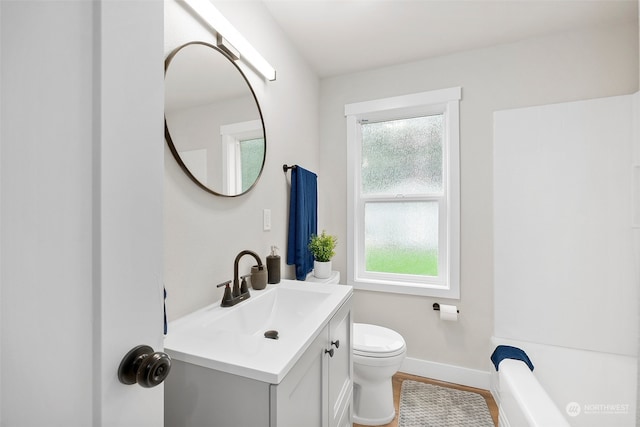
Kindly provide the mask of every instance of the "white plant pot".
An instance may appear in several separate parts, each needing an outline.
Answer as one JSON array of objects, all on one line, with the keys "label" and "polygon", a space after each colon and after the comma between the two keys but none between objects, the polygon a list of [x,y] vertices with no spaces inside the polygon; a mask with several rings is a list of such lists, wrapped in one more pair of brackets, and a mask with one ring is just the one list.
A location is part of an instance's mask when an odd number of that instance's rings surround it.
[{"label": "white plant pot", "polygon": [[332,267],[332,261],[324,262],[319,262],[314,260],[314,275],[316,278],[325,279],[331,277]]}]

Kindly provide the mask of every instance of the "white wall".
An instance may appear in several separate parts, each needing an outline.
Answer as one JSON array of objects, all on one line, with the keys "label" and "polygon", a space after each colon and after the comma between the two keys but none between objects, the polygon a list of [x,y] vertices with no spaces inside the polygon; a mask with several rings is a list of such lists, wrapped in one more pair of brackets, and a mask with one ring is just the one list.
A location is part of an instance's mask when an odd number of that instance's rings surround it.
[{"label": "white wall", "polygon": [[[322,212],[327,229],[338,235],[339,241],[346,242],[346,130],[344,116],[344,104],[397,95],[456,86],[463,87],[460,109],[461,127],[461,297],[459,301],[460,317],[457,323],[442,323],[430,307],[435,299],[360,291],[356,291],[354,301],[355,321],[381,324],[397,330],[406,338],[409,358],[486,371],[492,349],[489,339],[493,329],[492,150],[492,115],[495,110],[631,93],[638,89],[638,26],[628,26],[562,34],[434,58],[424,61],[326,79],[321,82],[321,174],[327,177],[320,190],[325,201]],[[345,245],[339,245],[334,263],[344,275],[347,269]]]},{"label": "white wall", "polygon": [[496,337],[631,356],[637,356],[637,337],[638,293],[631,222],[632,164],[634,150],[635,94],[582,101],[499,111],[494,116],[494,284],[495,299],[494,332]]},{"label": "white wall", "polygon": [[[220,1],[213,3],[231,23],[265,58],[277,71],[277,81],[268,82],[243,63],[239,64],[252,84],[264,116],[267,144],[265,168],[257,185],[248,194],[233,198],[213,196],[196,187],[181,170],[167,148],[165,152],[165,272],[164,279],[168,294],[167,309],[170,320],[220,299],[223,292],[214,286],[233,277],[233,264],[236,254],[245,249],[256,251],[265,263],[271,244],[280,247],[284,278],[294,277],[292,268],[285,267],[290,173],[284,174],[282,164],[299,164],[310,170],[319,170],[319,82],[315,75],[284,36],[261,3]],[[165,0],[165,55],[187,41],[200,40],[215,44],[215,34],[173,0]],[[262,231],[262,213],[265,208],[271,209],[272,231]],[[246,257],[241,265],[241,273],[247,273],[254,258]],[[325,178],[320,175],[320,186]]]}]

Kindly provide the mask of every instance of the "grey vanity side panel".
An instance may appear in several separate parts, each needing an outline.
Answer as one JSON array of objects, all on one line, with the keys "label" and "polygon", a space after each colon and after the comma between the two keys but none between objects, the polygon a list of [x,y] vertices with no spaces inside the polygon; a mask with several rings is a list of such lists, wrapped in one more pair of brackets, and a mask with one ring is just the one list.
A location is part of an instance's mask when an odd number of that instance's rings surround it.
[{"label": "grey vanity side panel", "polygon": [[269,391],[269,384],[195,365],[173,359],[172,363],[171,372],[165,381],[165,427],[268,427],[270,422]]}]

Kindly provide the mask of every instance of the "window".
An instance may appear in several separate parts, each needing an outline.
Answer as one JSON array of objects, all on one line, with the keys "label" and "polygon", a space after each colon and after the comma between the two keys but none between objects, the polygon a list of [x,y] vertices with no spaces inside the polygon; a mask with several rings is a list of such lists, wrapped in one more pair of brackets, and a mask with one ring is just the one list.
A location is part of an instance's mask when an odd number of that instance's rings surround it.
[{"label": "window", "polygon": [[258,178],[262,168],[264,156],[264,138],[262,134],[262,122],[257,120],[224,125],[220,127],[222,146],[222,181],[225,194],[240,194],[248,190]]},{"label": "window", "polygon": [[459,216],[460,196],[459,173],[459,123],[458,106],[462,91],[459,87],[346,105],[348,154],[348,283],[360,289],[452,298],[459,298]]},{"label": "window", "polygon": [[247,191],[257,180],[260,174],[263,164],[265,143],[263,137],[258,138],[244,139],[239,141],[240,148],[241,168],[242,177],[241,180],[241,192]]}]

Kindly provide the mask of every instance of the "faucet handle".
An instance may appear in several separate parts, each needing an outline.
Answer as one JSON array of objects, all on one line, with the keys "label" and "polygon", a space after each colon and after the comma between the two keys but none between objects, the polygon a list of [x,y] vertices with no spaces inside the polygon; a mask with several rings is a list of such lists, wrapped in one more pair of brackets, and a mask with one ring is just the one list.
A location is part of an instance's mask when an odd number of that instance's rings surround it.
[{"label": "faucet handle", "polygon": [[218,288],[219,288],[226,285],[227,287],[231,282],[231,280],[228,280],[228,281],[221,283],[215,286]]},{"label": "faucet handle", "polygon": [[232,305],[233,305],[232,302],[233,298],[231,292],[231,290],[229,286],[231,282],[231,280],[221,283],[216,286],[218,288],[225,286],[224,294],[221,301],[221,305],[222,307],[226,307]]}]

